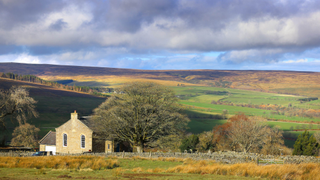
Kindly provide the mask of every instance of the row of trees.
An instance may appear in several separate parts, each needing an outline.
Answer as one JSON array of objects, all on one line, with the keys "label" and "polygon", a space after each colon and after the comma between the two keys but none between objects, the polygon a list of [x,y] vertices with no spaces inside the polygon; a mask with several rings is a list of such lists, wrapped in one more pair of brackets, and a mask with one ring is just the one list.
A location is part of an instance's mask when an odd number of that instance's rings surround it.
[{"label": "row of trees", "polygon": [[0,77],[24,81],[35,83],[43,84],[49,86],[57,88],[69,90],[79,92],[89,93],[94,95],[101,96],[105,96],[102,92],[106,92],[104,91],[110,92],[110,88],[93,87],[83,86],[78,86],[74,85],[72,86],[66,85],[51,81],[47,81],[40,78],[36,76],[32,75],[20,75],[12,73],[2,73],[2,74]]}]

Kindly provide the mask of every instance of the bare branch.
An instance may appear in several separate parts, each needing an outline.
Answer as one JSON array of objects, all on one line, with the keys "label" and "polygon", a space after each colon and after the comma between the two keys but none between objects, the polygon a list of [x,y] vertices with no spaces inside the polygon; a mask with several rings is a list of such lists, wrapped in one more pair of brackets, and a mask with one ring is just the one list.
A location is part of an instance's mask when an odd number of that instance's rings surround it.
[{"label": "bare branch", "polygon": [[37,102],[31,97],[29,97],[29,93],[25,88],[21,87],[12,87],[10,90],[6,91],[0,91],[0,123],[5,129],[4,117],[11,116],[11,118],[12,122],[15,118],[19,124],[20,125],[26,123],[26,120],[31,117],[38,117],[38,114],[35,109],[35,105],[33,105]]}]

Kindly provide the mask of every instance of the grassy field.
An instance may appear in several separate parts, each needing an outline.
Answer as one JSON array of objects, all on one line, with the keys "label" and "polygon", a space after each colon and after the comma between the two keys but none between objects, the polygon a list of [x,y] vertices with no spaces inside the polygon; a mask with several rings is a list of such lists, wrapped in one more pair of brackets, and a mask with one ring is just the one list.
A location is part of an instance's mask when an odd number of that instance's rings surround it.
[{"label": "grassy field", "polygon": [[[160,172],[162,171],[166,171],[185,164],[186,161],[182,159],[177,159],[177,162],[173,157],[171,160],[159,159],[150,160],[141,158],[121,159],[108,159],[102,160],[101,158],[88,156],[90,157],[71,157],[73,159],[68,159],[69,157],[62,157],[64,161],[68,162],[69,167],[62,166],[65,163],[59,163],[62,159],[59,157],[42,157],[20,158],[16,164],[17,159],[11,158],[15,163],[11,168],[5,167],[0,168],[0,179],[12,180],[13,179],[88,179],[154,179],[158,180],[168,179],[177,180],[184,179],[186,180],[201,179],[257,179],[255,178],[230,175],[226,175],[191,173],[172,173]],[[32,161],[33,158],[40,165],[35,168],[26,167],[30,165],[23,161]],[[95,170],[90,167],[97,167],[98,162],[101,168],[107,165],[107,168],[97,169]],[[7,158],[5,159],[0,157],[3,162],[12,163]],[[55,164],[57,161],[58,169],[55,166],[51,167],[46,164]],[[41,159],[45,159],[45,164],[41,163]],[[90,160],[85,162],[82,162],[86,159]],[[84,168],[74,168],[82,166]]]},{"label": "grassy field", "polygon": [[82,170],[79,171],[75,170],[61,170],[41,169],[43,170],[31,169],[17,168],[13,169],[7,168],[2,168],[0,171],[0,180],[31,180],[35,179],[42,180],[53,180],[60,179],[58,180],[71,179],[79,179],[102,180],[113,180],[124,179],[129,180],[127,179],[138,180],[152,180],[150,179],[159,180],[182,180],[180,179],[187,180],[207,180],[209,179],[214,180],[227,179],[225,180],[252,179],[261,179],[259,178],[252,178],[235,176],[225,175],[216,175],[206,174],[202,175],[198,174],[169,173],[138,173],[128,172],[122,173],[118,175],[114,170],[102,170],[98,171]]},{"label": "grassy field", "polygon": [[[304,103],[300,103],[299,99],[303,96],[297,96],[291,95],[270,93],[254,91],[247,90],[243,90],[227,88],[207,87],[201,86],[191,87],[193,86],[182,87],[178,87],[174,86],[176,87],[172,87],[175,91],[178,96],[181,96],[181,99],[187,100],[191,102],[211,103],[212,100],[217,101],[219,100],[227,102],[231,102],[239,104],[254,104],[258,105],[265,104],[275,104],[285,106],[287,107],[290,102],[294,106],[302,108],[320,109],[320,100],[312,101]],[[227,92],[225,93],[221,93],[221,95],[215,95],[207,94],[211,91],[216,92]]]},{"label": "grassy field", "polygon": [[[294,129],[299,125],[301,130],[302,126],[309,128],[309,122],[320,122],[320,118],[313,118],[276,114],[274,110],[258,109],[246,107],[223,105],[211,104],[212,101],[219,101],[245,105],[249,104],[258,105],[265,104],[279,105],[287,107],[290,103],[294,107],[309,109],[320,109],[320,100],[313,101],[302,103],[299,100],[302,96],[289,95],[237,89],[205,86],[188,82],[181,82],[178,77],[170,80],[164,72],[159,72],[159,76],[168,78],[156,78],[157,74],[151,74],[154,79],[147,78],[150,74],[144,78],[141,76],[133,77],[116,76],[112,75],[104,76],[99,75],[91,76],[87,76],[75,74],[71,76],[64,75],[58,76],[50,76],[50,78],[61,79],[69,79],[78,85],[103,86],[117,86],[129,81],[154,81],[171,87],[176,92],[177,96],[181,99],[179,103],[183,105],[187,108],[186,112],[191,120],[188,131],[194,133],[200,133],[204,131],[210,131],[214,126],[224,124],[226,120],[218,117],[224,110],[228,110],[227,118],[236,114],[242,112],[250,116],[261,116],[270,120],[267,124],[271,126],[279,126],[282,130],[287,131]],[[1,88],[7,89],[14,85],[22,85],[26,87],[30,90],[30,96],[38,101],[37,107],[40,117],[36,119],[30,119],[28,122],[35,125],[40,128],[40,138],[50,130],[52,130],[70,119],[70,113],[75,110],[82,115],[90,115],[93,109],[99,106],[105,99],[84,94],[65,91],[60,90],[35,84],[25,83],[1,79],[0,84]],[[8,118],[6,121],[9,128],[9,138],[12,131],[16,124],[12,124]],[[318,125],[314,124],[310,129],[320,129]],[[137,72],[132,71],[128,74],[133,75]],[[290,122],[279,122],[284,120]],[[304,125],[298,123],[306,123]],[[279,86],[273,86],[274,88]]]},{"label": "grassy field", "polygon": [[318,130],[320,129],[320,125],[316,124],[309,124],[311,123],[320,122],[320,118],[310,118],[295,116],[288,116],[274,113],[274,110],[258,109],[246,107],[213,104],[210,102],[221,100],[219,101],[229,102],[237,104],[248,104],[261,105],[274,104],[287,107],[289,103],[294,107],[309,109],[309,108],[316,109],[320,109],[320,101],[318,100],[302,103],[299,100],[301,96],[288,95],[244,90],[226,88],[208,87],[199,86],[193,87],[189,86],[185,87],[172,87],[175,91],[178,97],[181,99],[179,103],[185,106],[188,110],[186,112],[191,120],[188,131],[194,133],[199,133],[212,130],[216,125],[220,125],[226,122],[226,120],[219,118],[214,118],[218,115],[222,114],[223,110],[228,110],[228,117],[236,114],[240,112],[250,116],[260,116],[270,120],[266,123],[271,127],[277,126],[283,131],[291,133],[289,138],[285,136],[285,145],[292,148],[294,143],[294,139],[298,137],[298,135],[303,133],[303,131],[290,131],[292,130],[301,129]]},{"label": "grassy field", "polygon": [[[73,157],[66,156],[62,157],[57,156],[55,157],[0,157],[1,161],[0,166],[0,179],[12,180],[13,179],[102,179],[145,179],[143,180],[154,179],[158,180],[167,179],[177,180],[210,179],[319,179],[320,166],[314,163],[298,164],[276,164],[264,166],[258,165],[254,163],[234,164],[222,164],[207,160],[197,161],[189,159],[173,158],[154,158],[154,159],[135,157],[128,159],[109,158],[85,156]],[[36,168],[33,167],[32,162],[37,161]],[[59,161],[65,161],[68,163],[63,163]]]},{"label": "grassy field", "polygon": [[[299,99],[303,97],[297,96],[289,96],[281,94],[268,93],[245,90],[232,89],[228,88],[202,87],[173,87],[177,95],[181,99],[180,103],[188,106],[198,111],[205,111],[213,113],[221,113],[225,108],[232,115],[237,113],[242,112],[248,115],[253,115],[262,116],[269,119],[279,119],[295,121],[308,122],[312,121],[316,122],[320,120],[319,118],[315,118],[303,117],[281,115],[273,113],[274,110],[258,109],[246,107],[234,106],[211,104],[211,101],[219,101],[229,102],[237,104],[252,104],[259,105],[263,104],[266,105],[268,104],[285,106],[286,107],[290,104],[294,107],[310,109],[320,109],[320,101],[318,100],[304,103],[300,103]],[[207,94],[211,92],[212,93],[221,93],[219,94]]]}]

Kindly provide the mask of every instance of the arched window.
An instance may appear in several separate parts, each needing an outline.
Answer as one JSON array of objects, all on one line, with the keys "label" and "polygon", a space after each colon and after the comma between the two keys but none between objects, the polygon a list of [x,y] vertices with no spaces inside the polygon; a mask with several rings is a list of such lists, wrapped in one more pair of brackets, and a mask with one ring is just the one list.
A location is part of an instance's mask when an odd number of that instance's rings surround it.
[{"label": "arched window", "polygon": [[67,134],[63,134],[63,146],[66,147],[67,145]]},{"label": "arched window", "polygon": [[85,135],[81,135],[81,148],[85,148]]}]

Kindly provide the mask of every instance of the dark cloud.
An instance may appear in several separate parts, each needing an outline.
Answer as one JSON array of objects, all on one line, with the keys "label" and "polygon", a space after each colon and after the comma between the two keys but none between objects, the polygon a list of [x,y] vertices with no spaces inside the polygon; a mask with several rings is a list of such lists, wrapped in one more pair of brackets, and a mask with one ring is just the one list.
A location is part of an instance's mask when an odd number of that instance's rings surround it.
[{"label": "dark cloud", "polygon": [[40,0],[42,1],[34,0],[0,0],[0,29],[10,29],[20,25],[23,25],[28,23],[32,23],[41,19],[45,15],[51,12],[57,11],[59,10],[66,5],[63,0],[53,0],[55,1],[47,0]]},{"label": "dark cloud", "polygon": [[[320,59],[320,23],[320,0],[247,0],[243,1],[231,0],[131,0],[94,0],[90,1],[80,0],[0,0],[0,55],[26,53],[32,56],[42,57],[47,56],[53,61],[60,63],[66,62],[71,63],[78,59],[84,64],[101,64],[126,67],[131,66],[146,68],[157,68],[202,67],[201,63],[206,63],[210,67],[219,64],[224,67],[247,62],[273,64],[289,59],[295,59],[305,56],[309,58]],[[215,60],[208,60],[202,53],[224,51]],[[185,56],[192,53],[193,57]],[[179,54],[180,58],[173,54]],[[165,57],[169,54],[170,59]]]},{"label": "dark cloud", "polygon": [[64,22],[63,19],[58,19],[58,20],[50,25],[50,29],[54,30],[59,31],[66,27],[67,27],[68,23]]}]

